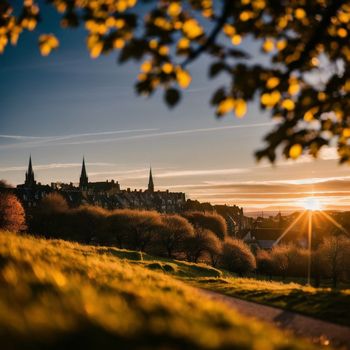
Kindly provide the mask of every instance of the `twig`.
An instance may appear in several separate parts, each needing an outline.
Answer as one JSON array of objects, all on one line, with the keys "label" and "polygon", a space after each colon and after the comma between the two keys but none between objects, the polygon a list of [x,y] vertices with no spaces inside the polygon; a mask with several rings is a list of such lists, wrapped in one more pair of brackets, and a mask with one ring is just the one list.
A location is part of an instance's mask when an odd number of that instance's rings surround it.
[{"label": "twig", "polygon": [[200,46],[194,51],[190,54],[188,58],[181,64],[182,68],[186,66],[193,61],[204,52],[205,52],[208,47],[214,43],[217,36],[224,25],[230,13],[230,0],[225,0],[224,3],[221,15],[218,19],[216,25],[209,36],[204,44]]}]

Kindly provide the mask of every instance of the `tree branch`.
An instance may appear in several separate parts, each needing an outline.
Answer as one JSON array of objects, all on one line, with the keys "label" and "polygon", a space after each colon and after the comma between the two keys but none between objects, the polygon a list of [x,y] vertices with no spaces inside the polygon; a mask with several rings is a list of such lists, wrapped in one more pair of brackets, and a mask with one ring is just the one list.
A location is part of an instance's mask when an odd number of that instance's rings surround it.
[{"label": "tree branch", "polygon": [[230,13],[231,4],[230,0],[225,0],[224,3],[221,15],[218,19],[217,23],[216,24],[211,33],[204,44],[200,46],[194,51],[190,54],[188,58],[180,65],[183,67],[185,67],[197,58],[204,52],[206,51],[208,47],[214,43],[217,36],[224,25]]},{"label": "tree branch", "polygon": [[301,67],[309,57],[309,55],[313,48],[321,41],[324,34],[328,27],[331,22],[331,18],[336,15],[337,12],[344,2],[340,0],[336,0],[331,2],[331,3],[324,11],[321,22],[319,24],[308,42],[307,42],[302,55],[299,59],[291,63],[289,67],[288,72],[289,73],[296,69]]}]

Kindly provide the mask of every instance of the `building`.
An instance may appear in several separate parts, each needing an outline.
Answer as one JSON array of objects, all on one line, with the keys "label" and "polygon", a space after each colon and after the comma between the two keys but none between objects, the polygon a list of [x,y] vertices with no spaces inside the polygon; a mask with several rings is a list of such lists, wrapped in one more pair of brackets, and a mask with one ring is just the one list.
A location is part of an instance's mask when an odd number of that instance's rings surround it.
[{"label": "building", "polygon": [[19,185],[13,190],[26,209],[30,208],[37,207],[42,199],[50,193],[60,193],[67,201],[70,207],[77,207],[85,204],[101,206],[106,209],[133,209],[156,210],[160,212],[173,213],[180,212],[184,209],[186,201],[185,194],[181,192],[159,191],[155,191],[152,170],[150,168],[148,185],[147,190],[132,190],[129,188],[125,190],[121,189],[120,184],[115,180],[100,182],[89,182],[87,170],[86,169],[85,158],[83,158],[81,173],[78,187],[71,183],[68,184],[59,182],[51,183],[51,186],[42,184],[36,182],[31,158],[30,156],[29,161],[28,169],[25,175],[25,179],[24,184]]}]

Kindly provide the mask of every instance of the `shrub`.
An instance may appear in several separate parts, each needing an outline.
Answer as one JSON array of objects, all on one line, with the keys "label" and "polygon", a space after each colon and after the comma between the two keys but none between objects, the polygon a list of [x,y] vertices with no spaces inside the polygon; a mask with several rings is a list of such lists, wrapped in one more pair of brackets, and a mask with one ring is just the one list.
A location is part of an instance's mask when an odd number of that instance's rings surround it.
[{"label": "shrub", "polygon": [[26,229],[25,222],[25,215],[24,210],[21,204],[15,195],[7,193],[3,194],[0,194],[0,229],[16,232]]},{"label": "shrub", "polygon": [[125,245],[127,237],[127,231],[129,228],[129,221],[126,215],[120,210],[115,210],[106,217],[104,221],[104,224],[99,233],[97,239],[101,244],[115,246],[122,249]]},{"label": "shrub", "polygon": [[222,254],[223,244],[223,242],[215,235],[211,235],[210,238],[211,240],[210,245],[206,250],[209,256],[211,265],[214,267],[216,267],[217,266]]},{"label": "shrub", "polygon": [[305,277],[307,272],[308,258],[309,254],[307,249],[299,247],[293,244],[286,245],[280,245],[273,247],[270,255],[272,262],[271,274],[277,275],[283,278],[288,277]]},{"label": "shrub", "polygon": [[223,249],[221,257],[221,266],[229,271],[237,273],[241,276],[249,272],[253,271],[256,267],[256,262],[255,258],[250,249],[248,245],[241,240],[228,238],[223,242]]},{"label": "shrub", "polygon": [[197,228],[195,231],[194,236],[187,239],[184,246],[184,250],[188,261],[194,262],[198,262],[199,259],[204,257],[206,253],[207,254],[219,254],[219,250],[220,248],[217,243],[219,241],[215,234],[207,229]]},{"label": "shrub", "polygon": [[280,276],[284,279],[287,275],[288,267],[289,267],[288,252],[288,247],[284,245],[277,245],[279,246],[274,246],[271,251],[271,256],[273,267],[273,274]]},{"label": "shrub", "polygon": [[178,215],[162,215],[161,219],[162,225],[159,231],[156,236],[156,244],[159,245],[161,255],[166,255],[170,258],[179,253],[183,251],[186,239],[194,237],[194,230],[192,225],[184,218]]},{"label": "shrub", "polygon": [[291,244],[287,246],[287,250],[286,250],[288,261],[288,270],[287,272],[288,276],[297,277],[305,277],[307,273],[307,270],[309,253],[307,249],[299,247]]},{"label": "shrub", "polygon": [[349,279],[350,275],[350,258],[349,260],[350,252],[350,239],[346,237],[342,236],[336,236],[325,239],[319,248],[319,253],[321,258],[323,262],[324,272],[326,276],[332,278],[333,287],[336,288],[339,281],[345,281]]},{"label": "shrub", "polygon": [[270,252],[260,249],[262,250],[258,250],[256,255],[257,271],[258,273],[263,275],[272,276],[273,274],[273,261]]},{"label": "shrub", "polygon": [[154,242],[156,233],[161,229],[162,225],[160,214],[154,211],[125,210],[118,210],[114,211],[114,215],[120,215],[120,221],[125,229],[123,236],[126,248],[131,249],[142,251],[146,251],[150,246]]},{"label": "shrub", "polygon": [[220,215],[216,213],[212,213],[204,212],[192,211],[194,212],[187,212],[182,214],[193,226],[198,227],[212,231],[216,236],[222,240],[224,240],[227,234],[227,225],[225,219]]},{"label": "shrub", "polygon": [[63,196],[58,193],[51,193],[47,195],[47,196],[43,198],[40,204],[40,208],[42,213],[56,213],[68,211],[69,208],[67,202]]},{"label": "shrub", "polygon": [[89,243],[93,242],[98,244],[99,243],[98,239],[100,231],[104,224],[105,220],[108,215],[107,211],[100,207],[86,205],[72,210],[68,212],[68,215],[63,215],[63,226],[64,224],[63,232],[66,232],[69,238],[78,241],[78,242]]}]

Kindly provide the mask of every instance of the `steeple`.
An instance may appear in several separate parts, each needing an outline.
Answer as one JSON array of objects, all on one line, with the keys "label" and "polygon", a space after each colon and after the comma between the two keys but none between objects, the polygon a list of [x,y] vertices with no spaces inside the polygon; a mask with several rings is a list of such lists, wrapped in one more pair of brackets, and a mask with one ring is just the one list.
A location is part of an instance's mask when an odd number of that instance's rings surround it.
[{"label": "steeple", "polygon": [[28,169],[25,175],[25,185],[28,187],[30,187],[36,184],[35,178],[34,176],[34,172],[32,167],[32,163],[31,156],[30,154]]},{"label": "steeple", "polygon": [[88,179],[85,164],[85,160],[83,156],[82,168],[81,172],[79,185],[80,189],[87,189],[88,185]]},{"label": "steeple", "polygon": [[148,191],[150,192],[154,192],[154,186],[152,173],[152,169],[150,166],[149,180],[148,187]]}]

